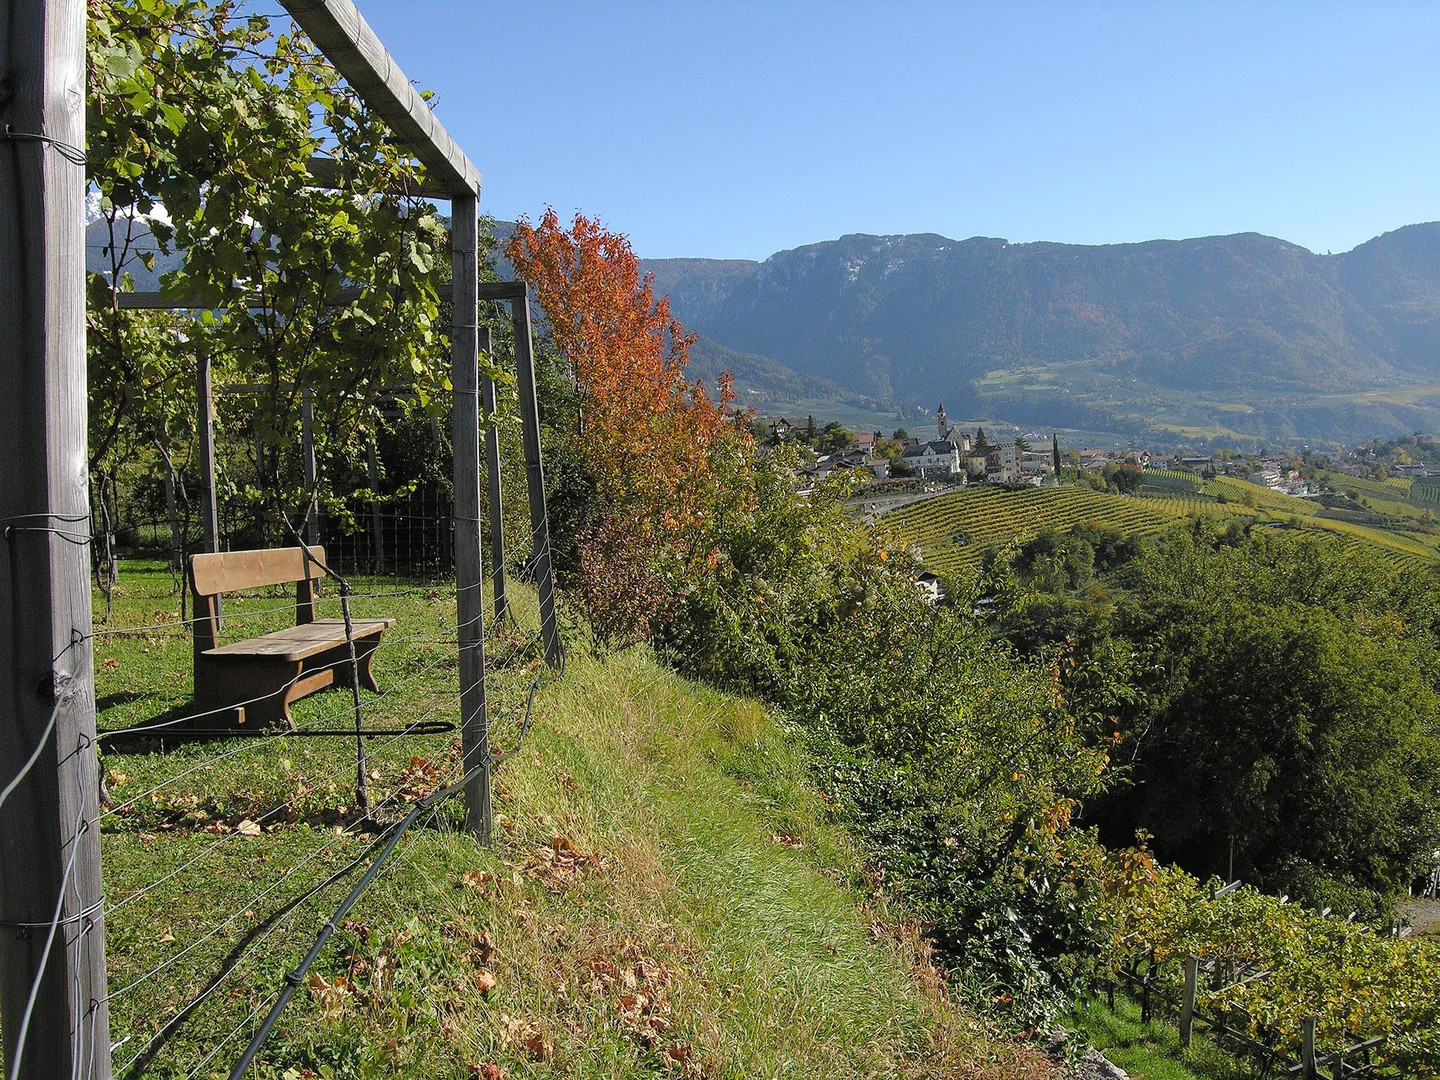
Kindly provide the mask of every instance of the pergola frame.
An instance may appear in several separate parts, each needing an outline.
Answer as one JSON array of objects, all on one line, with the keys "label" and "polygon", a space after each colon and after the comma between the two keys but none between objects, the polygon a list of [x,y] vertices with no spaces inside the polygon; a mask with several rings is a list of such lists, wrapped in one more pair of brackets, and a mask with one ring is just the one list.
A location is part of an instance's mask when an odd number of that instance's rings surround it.
[{"label": "pergola frame", "polygon": [[[0,482],[0,782],[16,781],[0,804],[0,864],[25,871],[0,873],[0,1006],[7,1071],[26,1079],[76,1075],[111,1078],[98,820],[98,787],[88,545],[89,520],[85,322],[85,0],[0,0],[0,193]],[[463,763],[468,823],[486,844],[491,840],[488,728],[485,708],[479,472],[479,171],[451,137],[350,0],[280,0],[283,6],[369,107],[386,122],[426,169],[419,195],[450,200],[452,213],[455,538]],[[511,285],[511,299],[526,446],[527,476],[542,589],[551,583],[525,287]],[[557,661],[553,599],[542,609],[548,660]],[[317,159],[312,170],[318,185],[343,185],[336,164]]]}]

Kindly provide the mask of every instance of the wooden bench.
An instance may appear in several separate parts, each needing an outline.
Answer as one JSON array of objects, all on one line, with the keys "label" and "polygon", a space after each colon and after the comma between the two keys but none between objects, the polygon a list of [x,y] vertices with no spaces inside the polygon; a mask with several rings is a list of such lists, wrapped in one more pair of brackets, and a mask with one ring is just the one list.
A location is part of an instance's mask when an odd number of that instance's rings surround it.
[{"label": "wooden bench", "polygon": [[[324,549],[314,547],[308,560],[304,548],[296,548],[197,554],[189,559],[189,576],[195,602],[194,639],[194,680],[198,709],[219,714],[200,717],[199,727],[228,723],[268,725],[282,723],[293,729],[289,703],[337,682],[347,686],[350,679],[350,651],[343,619],[314,619],[314,579],[323,575]],[[219,602],[220,594],[289,583],[296,582],[296,625],[257,637],[221,645],[219,639]],[[373,655],[386,628],[394,624],[394,619],[352,619],[355,657],[362,687],[379,692],[372,671]]]}]

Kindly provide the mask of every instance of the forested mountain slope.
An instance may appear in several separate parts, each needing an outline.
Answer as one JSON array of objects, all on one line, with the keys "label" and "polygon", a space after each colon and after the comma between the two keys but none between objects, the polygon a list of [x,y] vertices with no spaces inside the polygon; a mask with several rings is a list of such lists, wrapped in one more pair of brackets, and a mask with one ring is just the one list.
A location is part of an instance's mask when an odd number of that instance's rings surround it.
[{"label": "forested mountain slope", "polygon": [[[968,416],[1008,411],[1017,421],[1105,425],[1125,431],[1158,421],[1161,427],[1214,427],[1248,435],[1344,438],[1357,423],[1381,430],[1425,426],[1440,414],[1440,397],[1429,384],[1440,383],[1440,222],[1397,229],[1342,255],[1322,255],[1258,233],[1123,245],[1014,244],[990,237],[955,241],[933,234],[880,237],[856,234],[775,254],[762,263],[690,259],[647,262],[685,324],[732,348],[767,356],[800,372],[821,375],[861,393],[933,408],[936,398],[961,403]],[[1347,398],[1386,388],[1385,401]]]}]

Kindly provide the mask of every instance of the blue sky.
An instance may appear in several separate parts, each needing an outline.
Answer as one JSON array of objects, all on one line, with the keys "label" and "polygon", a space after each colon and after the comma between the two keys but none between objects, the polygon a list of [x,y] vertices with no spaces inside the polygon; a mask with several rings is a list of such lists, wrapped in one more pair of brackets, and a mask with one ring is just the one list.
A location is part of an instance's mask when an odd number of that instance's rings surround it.
[{"label": "blue sky", "polygon": [[498,217],[580,210],[627,234],[642,257],[763,258],[775,251],[854,232],[1002,236],[1012,241],[1125,242],[1254,230],[1337,253],[1404,224],[1440,219],[1440,3],[1145,3],[711,2],[562,2],[558,0],[357,0],[410,78],[439,94],[438,113],[485,176],[481,207]]}]

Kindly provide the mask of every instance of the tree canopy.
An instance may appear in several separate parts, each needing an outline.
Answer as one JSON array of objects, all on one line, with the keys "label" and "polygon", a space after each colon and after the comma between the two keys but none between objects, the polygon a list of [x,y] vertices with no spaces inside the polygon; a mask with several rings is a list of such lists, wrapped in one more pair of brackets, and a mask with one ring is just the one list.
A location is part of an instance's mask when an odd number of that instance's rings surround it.
[{"label": "tree canopy", "polygon": [[[323,421],[315,426],[322,452],[350,453],[374,431],[380,397],[403,384],[405,399],[424,407],[449,385],[436,288],[443,276],[445,227],[434,208],[417,197],[420,167],[301,33],[276,31],[266,16],[245,14],[230,0],[93,0],[88,29],[87,163],[106,227],[108,272],[91,276],[89,321],[94,465],[113,469],[126,445],[171,441],[193,425],[193,373],[198,355],[209,357],[219,382],[245,385],[254,394],[244,412],[255,434],[252,466],[284,513],[302,510],[309,497],[284,451],[294,441],[303,393],[310,388]],[[170,252],[182,253],[180,265],[160,279],[165,293],[195,305],[195,319],[120,310],[119,294],[133,287],[132,270]],[[341,190],[316,187],[307,165],[317,155],[336,161]]]}]

